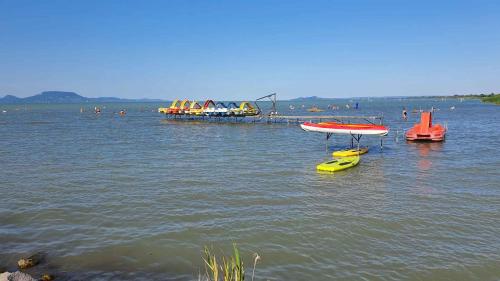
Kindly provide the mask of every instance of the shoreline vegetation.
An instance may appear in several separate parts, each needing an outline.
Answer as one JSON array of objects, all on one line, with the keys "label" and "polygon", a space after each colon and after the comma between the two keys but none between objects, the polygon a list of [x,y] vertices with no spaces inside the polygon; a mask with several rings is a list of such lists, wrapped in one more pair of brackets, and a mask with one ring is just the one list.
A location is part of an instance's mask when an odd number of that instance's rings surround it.
[{"label": "shoreline vegetation", "polygon": [[461,95],[445,96],[441,96],[441,98],[452,98],[461,99],[459,98],[468,99],[478,99],[485,103],[493,103],[497,105],[500,105],[500,94],[492,93],[488,94],[477,94]]},{"label": "shoreline vegetation", "polygon": [[481,101],[489,103],[493,103],[497,105],[500,105],[500,94],[491,94],[487,96],[480,97]]},{"label": "shoreline vegetation", "polygon": [[[217,256],[213,248],[205,246],[202,255],[205,266],[205,273],[198,276],[198,281],[245,281],[245,267],[236,243],[233,243],[232,247],[233,253],[226,257],[221,250],[221,255]],[[64,276],[58,276],[57,272],[47,272],[55,270],[47,266],[46,253],[38,252],[28,257],[19,259],[16,271],[10,271],[6,268],[0,267],[0,281],[50,281],[57,280],[61,277],[65,280]],[[262,259],[257,253],[253,253],[253,266],[251,274],[251,280],[254,280],[256,264]],[[37,279],[33,276],[41,276]]]},{"label": "shoreline vegetation", "polygon": [[[204,251],[204,255],[203,259],[205,263],[205,275],[200,277],[199,280],[204,281],[245,281],[245,269],[243,261],[240,256],[239,250],[234,242],[233,244],[233,254],[227,257],[223,255],[222,258],[217,258],[216,254],[214,254],[214,250],[209,248],[210,247],[205,246]],[[257,262],[260,260],[260,256],[256,253],[254,253],[253,258],[253,268],[251,278],[252,281],[254,280],[255,270]]]}]

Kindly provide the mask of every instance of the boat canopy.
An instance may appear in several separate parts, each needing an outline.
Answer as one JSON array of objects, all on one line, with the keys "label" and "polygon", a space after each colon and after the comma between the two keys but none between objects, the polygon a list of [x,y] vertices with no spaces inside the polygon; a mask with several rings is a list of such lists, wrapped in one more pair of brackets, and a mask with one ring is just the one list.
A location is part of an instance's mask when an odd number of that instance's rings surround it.
[{"label": "boat canopy", "polygon": [[216,107],[216,105],[213,100],[206,100],[203,106],[204,109],[211,109]]},{"label": "boat canopy", "polygon": [[240,107],[234,102],[230,102],[227,107],[227,108],[232,109],[237,109]]},{"label": "boat canopy", "polygon": [[179,106],[179,102],[181,102],[177,99],[175,99],[172,103],[169,108],[178,108]]},{"label": "boat canopy", "polygon": [[220,109],[225,108],[227,109],[228,107],[222,102],[217,102],[216,104],[216,108]]},{"label": "boat canopy", "polygon": [[244,115],[248,116],[255,115],[257,114],[257,110],[248,102],[245,101],[241,103],[239,109]]},{"label": "boat canopy", "polygon": [[196,101],[192,101],[194,102],[191,102],[190,107],[190,109],[200,109],[202,108],[200,104]]},{"label": "boat canopy", "polygon": [[178,113],[179,109],[179,100],[177,99],[175,99],[168,108],[161,108],[160,107],[159,112],[167,114],[174,114]]},{"label": "boat canopy", "polygon": [[254,109],[252,105],[249,102],[245,101],[241,103],[239,107],[239,109],[244,110],[250,110]]},{"label": "boat canopy", "polygon": [[180,108],[183,109],[188,109],[190,106],[190,101],[186,99],[182,101],[180,105]]}]

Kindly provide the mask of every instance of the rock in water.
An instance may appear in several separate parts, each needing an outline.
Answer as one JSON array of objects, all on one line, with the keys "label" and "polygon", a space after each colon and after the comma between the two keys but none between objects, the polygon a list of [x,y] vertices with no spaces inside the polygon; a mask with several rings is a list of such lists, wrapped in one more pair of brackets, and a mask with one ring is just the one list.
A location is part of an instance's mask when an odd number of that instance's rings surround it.
[{"label": "rock in water", "polygon": [[49,274],[43,274],[41,277],[41,281],[50,281],[54,280],[54,276]]},{"label": "rock in water", "polygon": [[32,260],[30,259],[25,258],[21,258],[18,262],[18,267],[21,269],[25,269],[33,266],[34,265]]},{"label": "rock in water", "polygon": [[34,266],[40,263],[44,256],[42,253],[37,253],[27,258],[21,258],[18,262],[18,267],[21,269],[26,269]]},{"label": "rock in water", "polygon": [[0,274],[0,281],[8,281],[8,277],[12,274],[9,272],[4,272]]},{"label": "rock in water", "polygon": [[0,281],[38,281],[32,277],[28,274],[17,271],[12,273],[8,272],[7,272],[0,274]]}]

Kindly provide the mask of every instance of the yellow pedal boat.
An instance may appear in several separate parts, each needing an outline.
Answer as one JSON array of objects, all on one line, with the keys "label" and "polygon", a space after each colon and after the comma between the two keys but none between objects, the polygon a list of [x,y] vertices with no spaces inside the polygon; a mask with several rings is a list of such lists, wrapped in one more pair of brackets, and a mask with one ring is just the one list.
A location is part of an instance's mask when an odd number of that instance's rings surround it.
[{"label": "yellow pedal boat", "polygon": [[348,149],[336,151],[335,150],[332,154],[333,157],[341,157],[352,156],[361,155],[366,153],[369,151],[368,147],[360,147],[359,150],[356,148],[352,149]]},{"label": "yellow pedal boat", "polygon": [[348,156],[350,157],[335,158],[332,160],[317,165],[317,169],[318,171],[331,172],[335,172],[347,169],[355,166],[359,163],[360,159],[360,156]]}]

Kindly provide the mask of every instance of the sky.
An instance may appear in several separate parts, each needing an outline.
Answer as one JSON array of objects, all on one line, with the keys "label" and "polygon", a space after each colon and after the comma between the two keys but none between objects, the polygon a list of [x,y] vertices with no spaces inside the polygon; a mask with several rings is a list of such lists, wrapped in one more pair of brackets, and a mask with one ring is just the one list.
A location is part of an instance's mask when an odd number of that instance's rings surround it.
[{"label": "sky", "polygon": [[267,0],[263,1],[211,0],[192,1],[184,0],[149,1],[103,0],[54,0],[48,1],[0,0],[0,96],[8,94],[25,97],[49,90],[73,91],[87,97],[113,96],[125,98],[149,98],[170,99],[174,98],[240,100],[252,99],[275,92],[280,99],[308,96],[334,97],[441,95],[500,92],[500,1],[293,1]]}]

